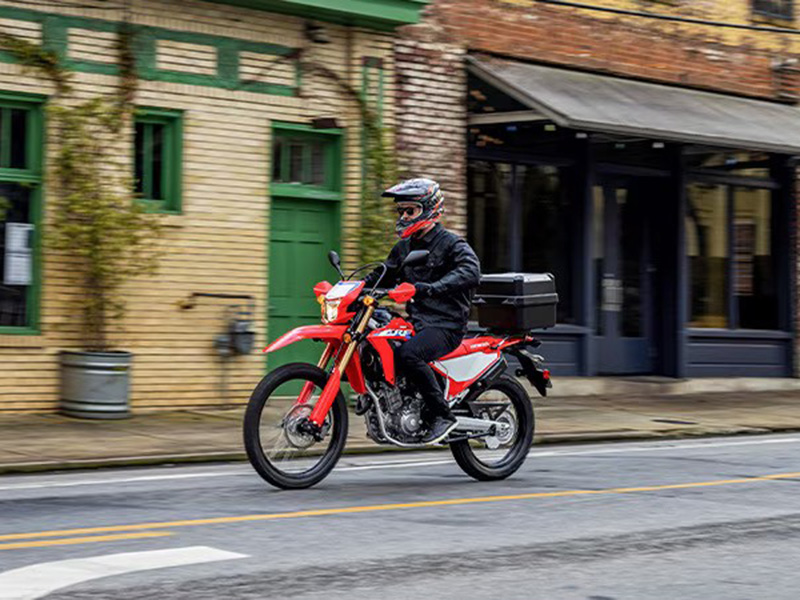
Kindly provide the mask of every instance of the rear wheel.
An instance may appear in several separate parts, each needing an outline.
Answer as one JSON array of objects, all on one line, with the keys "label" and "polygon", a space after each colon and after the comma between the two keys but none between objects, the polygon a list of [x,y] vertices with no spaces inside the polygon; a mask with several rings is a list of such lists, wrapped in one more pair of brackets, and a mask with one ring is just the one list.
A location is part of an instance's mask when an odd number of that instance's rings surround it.
[{"label": "rear wheel", "polygon": [[[328,380],[328,373],[313,365],[304,363],[292,363],[277,368],[262,379],[252,394],[245,413],[244,426],[244,443],[249,460],[259,475],[271,484],[284,489],[296,489],[310,487],[325,478],[334,467],[343,450],[348,428],[346,403],[342,393],[338,393],[323,424],[320,441],[307,431],[308,418]],[[296,403],[301,391],[307,383],[312,390],[303,404]]]},{"label": "rear wheel", "polygon": [[466,473],[476,479],[484,481],[504,479],[518,470],[526,458],[533,439],[535,422],[533,408],[526,390],[514,379],[504,375],[488,386],[486,390],[470,403],[472,417],[498,421],[505,424],[505,428],[493,436],[455,442],[449,445],[457,463]]}]

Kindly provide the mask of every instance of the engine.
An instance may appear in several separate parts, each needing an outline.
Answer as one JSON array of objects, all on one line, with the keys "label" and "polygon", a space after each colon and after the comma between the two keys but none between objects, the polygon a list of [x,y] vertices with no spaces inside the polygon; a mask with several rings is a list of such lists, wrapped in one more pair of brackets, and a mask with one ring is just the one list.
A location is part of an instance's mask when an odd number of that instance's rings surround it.
[{"label": "engine", "polygon": [[[421,437],[425,430],[422,414],[423,400],[417,392],[406,392],[407,387],[401,377],[397,386],[391,386],[385,383],[380,383],[376,391],[381,403],[381,408],[384,418],[384,423],[388,436],[402,443],[419,443]],[[374,440],[381,443],[387,442],[380,429],[379,417],[374,406],[365,414],[369,436]]]}]

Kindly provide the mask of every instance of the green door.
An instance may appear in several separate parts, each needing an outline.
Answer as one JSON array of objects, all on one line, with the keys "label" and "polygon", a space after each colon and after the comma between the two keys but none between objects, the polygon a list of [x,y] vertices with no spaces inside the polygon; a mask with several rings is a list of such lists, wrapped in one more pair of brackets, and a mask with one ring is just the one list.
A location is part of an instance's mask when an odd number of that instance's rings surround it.
[{"label": "green door", "polygon": [[[327,259],[329,250],[339,251],[341,187],[341,130],[316,130],[299,124],[275,123],[273,131],[269,273],[268,330],[269,340],[273,341],[295,327],[320,323],[320,307],[313,293],[313,286],[321,280],[338,281],[338,275]],[[305,341],[286,347],[269,356],[268,369],[295,361],[317,363],[323,350],[322,343]]]},{"label": "green door", "polygon": [[[300,326],[320,323],[320,307],[313,293],[315,283],[324,280],[335,282],[339,276],[327,260],[329,250],[337,248],[338,226],[338,204],[327,201],[279,198],[273,200],[271,222],[269,312],[269,336],[271,341],[293,328]],[[322,344],[308,341],[298,343],[277,351],[270,359],[270,369],[283,363],[299,361],[316,363],[322,351]]]}]

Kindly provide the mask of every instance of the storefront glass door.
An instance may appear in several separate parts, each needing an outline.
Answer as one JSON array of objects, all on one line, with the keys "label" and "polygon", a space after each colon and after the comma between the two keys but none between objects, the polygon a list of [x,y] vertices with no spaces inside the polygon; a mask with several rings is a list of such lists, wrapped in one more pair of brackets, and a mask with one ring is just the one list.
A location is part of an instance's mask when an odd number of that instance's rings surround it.
[{"label": "storefront glass door", "polygon": [[655,272],[651,249],[655,234],[650,205],[656,200],[652,183],[646,178],[603,178],[593,189],[593,252],[596,294],[595,342],[598,372],[602,374],[628,374],[653,372],[657,354],[653,331],[653,276]]}]

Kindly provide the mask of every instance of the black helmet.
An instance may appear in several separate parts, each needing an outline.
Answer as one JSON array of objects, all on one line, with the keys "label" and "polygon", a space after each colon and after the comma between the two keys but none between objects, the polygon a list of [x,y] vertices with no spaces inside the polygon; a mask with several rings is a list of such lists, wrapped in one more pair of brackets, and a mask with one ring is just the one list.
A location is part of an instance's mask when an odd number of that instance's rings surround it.
[{"label": "black helmet", "polygon": [[444,197],[438,183],[430,179],[418,178],[404,181],[382,192],[383,197],[393,198],[395,202],[411,202],[418,203],[422,209],[421,215],[413,219],[406,220],[401,217],[397,219],[396,228],[397,235],[401,238],[407,238],[427,225],[438,221],[444,211]]}]

